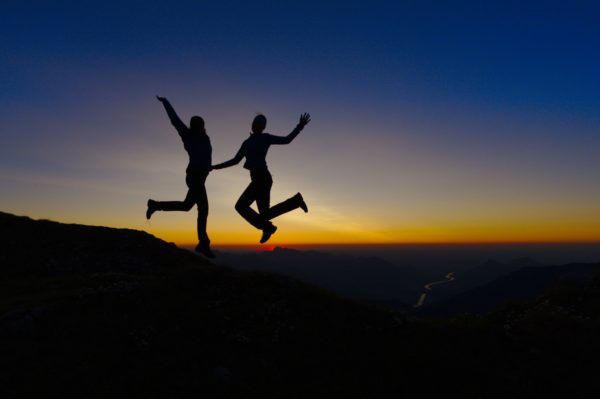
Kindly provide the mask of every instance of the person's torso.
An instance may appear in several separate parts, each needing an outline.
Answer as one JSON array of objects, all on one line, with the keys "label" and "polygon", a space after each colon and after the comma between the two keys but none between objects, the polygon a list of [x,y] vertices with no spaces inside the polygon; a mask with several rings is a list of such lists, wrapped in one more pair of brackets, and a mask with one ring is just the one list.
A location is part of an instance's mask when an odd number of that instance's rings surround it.
[{"label": "person's torso", "polygon": [[186,171],[201,171],[210,170],[212,162],[212,149],[209,137],[205,134],[200,134],[189,132],[183,138],[184,147],[188,154],[189,158],[189,163]]},{"label": "person's torso", "polygon": [[246,160],[243,167],[250,170],[257,169],[267,168],[266,160],[266,156],[271,143],[270,135],[267,133],[263,133],[259,134],[252,134],[244,143]]}]

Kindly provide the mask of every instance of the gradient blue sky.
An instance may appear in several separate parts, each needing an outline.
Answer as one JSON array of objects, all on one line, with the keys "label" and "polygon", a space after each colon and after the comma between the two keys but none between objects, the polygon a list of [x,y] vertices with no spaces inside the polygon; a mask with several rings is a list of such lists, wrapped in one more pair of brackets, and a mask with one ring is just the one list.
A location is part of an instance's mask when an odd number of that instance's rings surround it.
[{"label": "gradient blue sky", "polygon": [[[248,134],[250,121],[258,111],[267,114],[270,133],[287,134],[303,111],[312,113],[313,121],[291,146],[272,148],[268,161],[275,179],[274,201],[301,190],[312,210],[308,215],[297,213],[284,216],[273,242],[419,242],[600,240],[600,6],[593,2],[400,2],[198,2],[90,2],[5,2],[0,5],[0,162],[0,210],[65,221],[137,228],[180,243],[194,241],[194,214],[160,214],[148,224],[143,217],[146,198],[177,199],[185,195],[184,174],[186,155],[154,95],[167,95],[184,120],[197,113],[206,119],[215,162],[230,158]],[[207,184],[211,203],[209,226],[215,243],[255,243],[258,234],[232,210],[235,201],[248,182],[247,172],[240,167],[212,173]]]}]

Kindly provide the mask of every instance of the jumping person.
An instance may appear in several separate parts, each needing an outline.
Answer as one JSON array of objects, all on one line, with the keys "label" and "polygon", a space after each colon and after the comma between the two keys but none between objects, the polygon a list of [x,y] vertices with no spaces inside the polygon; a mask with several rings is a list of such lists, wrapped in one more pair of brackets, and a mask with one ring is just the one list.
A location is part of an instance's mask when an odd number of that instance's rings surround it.
[{"label": "jumping person", "polygon": [[211,168],[211,161],[212,149],[209,137],[206,132],[204,121],[200,116],[192,116],[189,128],[182,122],[169,102],[165,97],[156,96],[158,100],[163,104],[171,123],[175,128],[182,140],[189,157],[189,161],[186,171],[186,183],[188,187],[187,195],[183,201],[155,201],[149,198],[147,205],[146,218],[150,219],[154,211],[190,211],[196,203],[198,212],[197,224],[198,244],[195,249],[200,253],[209,258],[215,257],[210,248],[210,241],[206,231],[208,213],[209,209],[207,195],[205,187],[205,182]]},{"label": "jumping person", "polygon": [[[302,208],[304,212],[308,212],[307,206],[303,199],[302,195],[298,193],[290,198],[270,208],[270,192],[272,184],[272,178],[266,163],[266,155],[271,144],[289,144],[310,121],[310,116],[307,112],[300,116],[299,123],[288,136],[277,136],[262,132],[266,129],[267,118],[261,114],[255,117],[252,124],[252,133],[244,142],[234,158],[228,161],[212,166],[212,169],[220,169],[236,165],[245,157],[244,167],[250,171],[251,182],[237,201],[235,208],[240,215],[253,226],[263,232],[259,243],[265,243],[278,228],[269,220],[298,208]],[[253,210],[250,206],[256,200],[259,213]]]}]

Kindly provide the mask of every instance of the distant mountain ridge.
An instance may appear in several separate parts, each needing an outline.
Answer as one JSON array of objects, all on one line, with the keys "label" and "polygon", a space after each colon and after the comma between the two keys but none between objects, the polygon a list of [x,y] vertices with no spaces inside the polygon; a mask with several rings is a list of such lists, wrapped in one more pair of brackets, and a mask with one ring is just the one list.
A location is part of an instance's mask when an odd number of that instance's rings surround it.
[{"label": "distant mountain ridge", "polygon": [[466,313],[471,314],[484,314],[499,308],[502,304],[510,301],[515,302],[534,299],[550,288],[557,286],[562,282],[567,282],[583,286],[588,283],[595,277],[600,275],[600,262],[592,264],[571,264],[555,266],[526,266],[510,273],[504,274],[490,282],[486,283],[444,300],[432,303],[420,309],[417,314],[425,316],[446,316]]},{"label": "distant mountain ridge", "polygon": [[444,301],[451,297],[486,284],[502,276],[518,270],[524,267],[541,267],[543,265],[528,257],[517,258],[507,262],[500,262],[493,259],[489,259],[477,266],[464,271],[455,273],[455,279],[452,283],[439,286],[429,293],[428,303],[440,301]]},{"label": "distant mountain ridge", "polygon": [[356,256],[336,254],[314,251],[302,251],[286,248],[277,247],[272,251],[266,251],[258,253],[234,253],[220,252],[218,261],[241,270],[256,270],[272,272],[293,277],[309,283],[314,284],[346,297],[374,301],[404,303],[409,304],[413,302],[418,295],[421,286],[424,281],[413,268],[398,266],[378,257],[370,256]]}]

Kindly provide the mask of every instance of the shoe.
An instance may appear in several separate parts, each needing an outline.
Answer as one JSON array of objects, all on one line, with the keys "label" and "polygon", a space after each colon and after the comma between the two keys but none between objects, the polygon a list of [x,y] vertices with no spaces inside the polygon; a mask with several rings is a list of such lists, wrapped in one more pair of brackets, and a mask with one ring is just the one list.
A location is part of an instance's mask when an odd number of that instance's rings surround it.
[{"label": "shoe", "polygon": [[155,208],[156,202],[156,201],[149,199],[147,203],[147,205],[146,218],[149,220],[154,212],[158,209]]},{"label": "shoe", "polygon": [[213,259],[217,256],[213,253],[208,245],[203,245],[199,243],[196,247],[195,250],[197,252],[203,255],[208,258]]},{"label": "shoe", "polygon": [[261,239],[260,238],[260,243],[262,244],[268,241],[271,236],[271,235],[275,233],[277,229],[277,227],[271,224],[263,229],[263,233]]},{"label": "shoe", "polygon": [[297,193],[296,195],[300,202],[300,208],[306,213],[308,212],[308,208],[301,194],[302,193]]}]

